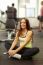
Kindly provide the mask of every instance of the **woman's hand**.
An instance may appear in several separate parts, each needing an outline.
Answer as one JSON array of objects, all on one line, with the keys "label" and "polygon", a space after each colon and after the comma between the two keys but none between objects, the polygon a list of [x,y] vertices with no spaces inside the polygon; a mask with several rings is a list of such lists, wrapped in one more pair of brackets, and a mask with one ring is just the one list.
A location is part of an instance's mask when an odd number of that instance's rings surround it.
[{"label": "woman's hand", "polygon": [[16,54],[16,51],[14,50],[9,50],[8,53],[10,57]]}]

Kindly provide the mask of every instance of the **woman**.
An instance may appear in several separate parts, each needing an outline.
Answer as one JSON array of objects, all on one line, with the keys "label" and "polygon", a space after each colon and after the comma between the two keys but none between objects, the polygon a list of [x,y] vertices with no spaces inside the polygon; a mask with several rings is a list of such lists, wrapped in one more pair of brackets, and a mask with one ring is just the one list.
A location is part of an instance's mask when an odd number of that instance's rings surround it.
[{"label": "woman", "polygon": [[[19,59],[24,58],[29,58],[38,53],[39,52],[39,48],[32,48],[32,40],[31,42],[32,38],[32,32],[30,28],[29,20],[25,18],[23,18],[22,20],[21,18],[20,25],[20,29],[21,30],[17,31],[15,39],[12,44],[8,52],[9,56],[11,57],[15,57]],[[19,42],[20,43],[18,47],[15,46],[18,44],[18,40]]]},{"label": "woman", "polygon": [[40,16],[38,16],[39,24],[39,32],[43,31],[42,30],[43,18],[43,1],[41,1],[41,7],[40,12]]}]

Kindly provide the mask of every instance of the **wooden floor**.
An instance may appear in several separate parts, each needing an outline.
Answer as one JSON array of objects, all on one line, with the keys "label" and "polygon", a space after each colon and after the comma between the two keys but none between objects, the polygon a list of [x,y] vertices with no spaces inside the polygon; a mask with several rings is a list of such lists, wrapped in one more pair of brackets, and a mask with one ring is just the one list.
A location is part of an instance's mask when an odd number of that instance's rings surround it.
[{"label": "wooden floor", "polygon": [[[34,36],[33,36],[33,47],[39,47],[40,51],[39,53],[33,57],[33,60],[16,60],[16,59],[10,59],[8,58],[8,55],[5,55],[3,53],[6,52],[6,50],[4,45],[5,43],[4,42],[0,42],[0,65],[17,65],[18,64],[18,65],[43,65],[43,31],[42,32],[38,32],[38,30],[36,29],[33,30]],[[2,39],[2,38],[6,38],[6,35],[5,32],[2,33],[0,32],[0,39]],[[2,35],[1,35],[2,34]],[[4,34],[5,34],[5,35]],[[4,37],[5,36],[5,37]]]}]

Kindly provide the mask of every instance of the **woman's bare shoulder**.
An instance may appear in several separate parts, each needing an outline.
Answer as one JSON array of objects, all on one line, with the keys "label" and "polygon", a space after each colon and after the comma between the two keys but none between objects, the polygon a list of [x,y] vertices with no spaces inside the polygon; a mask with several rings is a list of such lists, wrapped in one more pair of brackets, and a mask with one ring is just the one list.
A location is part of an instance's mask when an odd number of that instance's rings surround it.
[{"label": "woman's bare shoulder", "polygon": [[32,31],[28,31],[27,34],[32,34],[33,32]]},{"label": "woman's bare shoulder", "polygon": [[27,36],[32,35],[32,31],[28,31],[27,34]]}]

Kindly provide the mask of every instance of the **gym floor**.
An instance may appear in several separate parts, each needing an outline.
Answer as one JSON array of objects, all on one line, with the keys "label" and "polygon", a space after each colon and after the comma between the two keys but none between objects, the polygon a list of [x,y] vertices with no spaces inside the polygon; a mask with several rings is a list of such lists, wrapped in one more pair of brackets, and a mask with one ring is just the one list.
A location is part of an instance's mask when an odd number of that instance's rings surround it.
[{"label": "gym floor", "polygon": [[[38,32],[38,29],[33,29],[33,47],[39,47],[40,51],[38,54],[33,57],[33,60],[20,60],[12,59],[8,58],[8,55],[7,54],[5,55],[2,53],[6,52],[5,45],[4,47],[5,42],[0,42],[0,65],[18,65],[16,64],[21,65],[43,65],[43,30],[42,32]],[[7,38],[6,32],[0,32],[0,40],[6,38]]]}]

